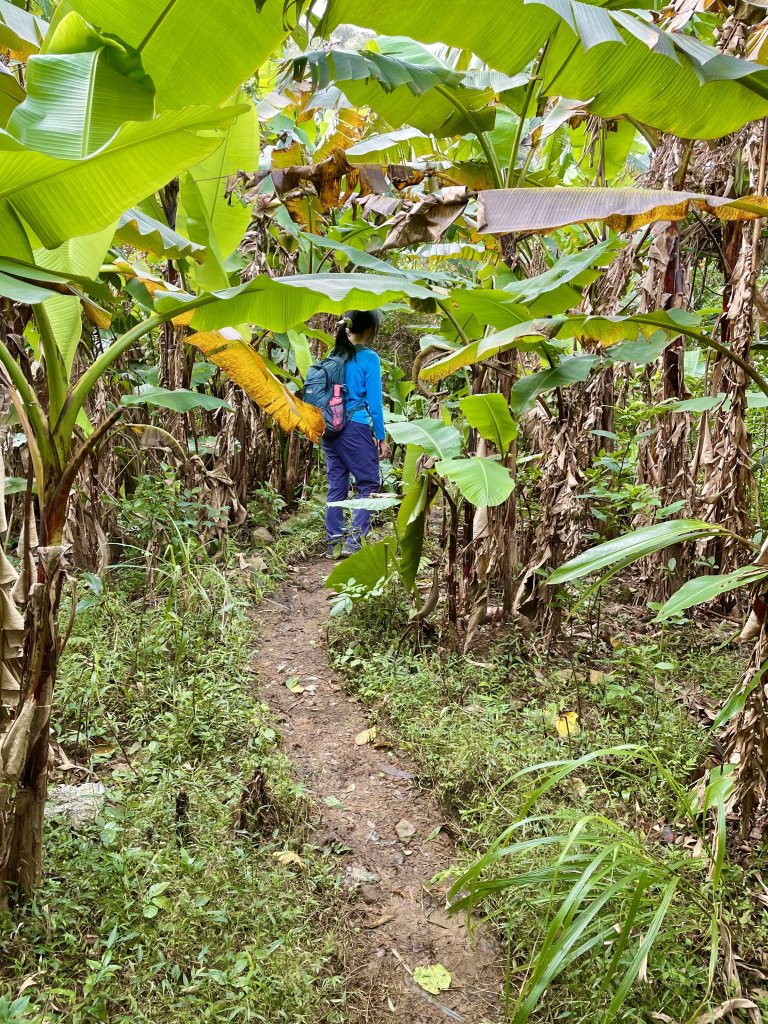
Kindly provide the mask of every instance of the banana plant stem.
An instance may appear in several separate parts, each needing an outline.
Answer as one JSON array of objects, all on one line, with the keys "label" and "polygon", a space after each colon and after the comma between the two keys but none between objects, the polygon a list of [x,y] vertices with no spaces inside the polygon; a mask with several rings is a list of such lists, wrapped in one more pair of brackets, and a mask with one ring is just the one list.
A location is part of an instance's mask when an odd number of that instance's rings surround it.
[{"label": "banana plant stem", "polygon": [[54,423],[58,418],[66,400],[67,383],[64,365],[45,305],[39,304],[34,307],[34,317],[44,358],[48,391],[48,414],[49,422]]},{"label": "banana plant stem", "polygon": [[205,294],[165,312],[156,314],[143,321],[116,339],[93,363],[85,372],[71,392],[65,404],[54,431],[65,439],[71,437],[77,417],[93,387],[102,375],[113,365],[116,360],[143,336],[177,316],[221,300],[214,294]]},{"label": "banana plant stem", "polygon": [[437,304],[455,328],[464,345],[468,345],[470,343],[468,337],[449,307],[446,301],[437,299]]},{"label": "banana plant stem", "polygon": [[[513,143],[504,183],[507,188],[512,187],[515,169],[520,146],[522,141],[527,114],[539,76],[548,46],[548,40],[541,50],[537,63],[527,87]],[[518,188],[521,184],[529,161],[526,161],[526,165],[518,180]]]},{"label": "banana plant stem", "polygon": [[489,165],[495,188],[503,188],[503,182],[501,171],[495,152],[482,131],[472,111],[458,100],[445,86],[439,85],[435,89],[465,117],[472,127]]},{"label": "banana plant stem", "polygon": [[4,342],[0,342],[0,361],[19,397],[40,450],[47,453],[49,446],[49,432],[42,409],[34,392],[24,376],[21,368],[11,354]]}]

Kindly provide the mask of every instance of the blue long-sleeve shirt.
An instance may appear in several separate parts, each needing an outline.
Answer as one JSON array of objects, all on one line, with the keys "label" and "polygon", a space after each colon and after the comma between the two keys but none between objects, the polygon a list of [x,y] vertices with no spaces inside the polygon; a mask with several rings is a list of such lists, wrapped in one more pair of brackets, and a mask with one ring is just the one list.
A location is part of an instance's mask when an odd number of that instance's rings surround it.
[{"label": "blue long-sleeve shirt", "polygon": [[356,356],[346,362],[345,381],[347,392],[347,410],[355,410],[350,417],[352,421],[363,423],[372,422],[376,438],[380,441],[385,439],[383,410],[381,362],[377,353],[362,346],[355,346]]}]

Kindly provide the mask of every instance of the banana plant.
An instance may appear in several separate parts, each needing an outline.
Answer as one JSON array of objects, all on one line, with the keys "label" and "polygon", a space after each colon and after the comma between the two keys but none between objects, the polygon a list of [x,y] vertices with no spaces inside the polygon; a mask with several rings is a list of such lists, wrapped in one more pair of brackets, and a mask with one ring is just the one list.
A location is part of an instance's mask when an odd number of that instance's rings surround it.
[{"label": "banana plant", "polygon": [[399,0],[359,7],[355,0],[331,0],[320,9],[320,4],[302,5],[317,8],[325,38],[340,24],[353,23],[382,35],[406,35],[425,44],[441,44],[478,55],[491,68],[510,76],[523,73],[546,52],[539,73],[543,95],[581,100],[588,111],[604,119],[630,114],[635,123],[685,138],[718,138],[768,114],[768,72],[760,65],[724,55],[690,34],[666,31],[641,16],[636,10],[611,3],[582,5],[576,0],[539,0],[535,4],[514,0],[505,8],[503,19],[494,0],[480,0],[467,18],[465,8],[448,8],[437,0],[415,5]]},{"label": "banana plant", "polygon": [[[495,459],[480,455],[462,457],[462,435],[456,427],[440,419],[423,418],[387,423],[387,430],[395,444],[404,446],[420,467],[420,472],[407,486],[395,520],[394,540],[389,538],[363,547],[338,565],[327,578],[326,585],[339,591],[354,585],[357,598],[365,597],[396,573],[414,600],[414,619],[423,620],[435,609],[439,595],[439,567],[435,566],[430,592],[424,604],[416,584],[424,546],[426,519],[433,499],[440,492],[448,512],[447,561],[445,573],[447,587],[449,620],[456,623],[458,609],[456,584],[461,506],[484,510],[500,505],[508,499],[514,488],[514,481],[508,468]],[[461,405],[467,421],[483,438],[493,442],[503,457],[517,433],[506,401],[499,395],[477,395],[463,399]]]},{"label": "banana plant", "polygon": [[[188,292],[148,276],[139,289],[148,314],[87,359],[83,372],[75,371],[83,311],[99,329],[109,326],[111,305],[121,306],[137,273],[123,262],[102,262],[115,232],[201,258],[220,236],[232,240],[234,229],[221,214],[219,195],[206,194],[203,180],[212,168],[222,175],[238,167],[244,141],[226,133],[242,117],[254,128],[250,105],[229,98],[286,32],[280,3],[239,0],[225,20],[214,18],[203,32],[197,8],[150,2],[137,13],[130,4],[85,1],[60,6],[52,24],[23,51],[20,32],[33,33],[29,19],[14,22],[4,4],[1,15],[16,27],[15,55],[27,58],[26,95],[9,114],[7,131],[0,136],[0,240],[0,302],[33,321],[36,356],[45,372],[33,379],[16,350],[0,339],[0,368],[29,450],[30,466],[18,575],[3,553],[0,557],[0,584],[3,704],[0,724],[0,905],[29,891],[40,878],[42,814],[46,790],[50,711],[61,644],[58,627],[65,557],[64,531],[69,495],[81,464],[101,443],[133,399],[92,424],[84,415],[95,386],[131,347],[169,322],[192,328],[191,344],[222,366],[289,430],[297,426],[316,439],[319,433],[318,411],[305,406],[275,378],[248,340],[251,327],[235,331],[233,325],[254,324],[266,330],[286,331],[320,312],[339,314],[349,307],[368,308],[401,298],[432,299],[432,290],[401,275],[321,275],[278,282],[262,275],[234,289],[220,272],[228,254],[224,245],[211,280],[221,291]],[[188,240],[140,208],[155,191],[189,170],[187,217],[207,230]],[[236,56],[209,69],[204,54],[215,41]],[[168,397],[146,392],[137,398],[162,404]],[[94,280],[102,269],[108,285]],[[190,97],[208,106],[187,106]]]}]

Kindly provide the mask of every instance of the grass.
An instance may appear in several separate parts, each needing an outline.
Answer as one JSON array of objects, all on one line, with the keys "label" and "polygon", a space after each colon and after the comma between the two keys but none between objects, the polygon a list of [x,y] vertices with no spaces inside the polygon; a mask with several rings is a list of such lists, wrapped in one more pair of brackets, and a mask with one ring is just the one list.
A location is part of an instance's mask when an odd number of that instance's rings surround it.
[{"label": "grass", "polygon": [[[632,983],[615,1020],[650,1021],[652,1012],[662,1012],[681,1023],[732,994],[722,982],[708,987],[710,928],[728,926],[737,952],[749,964],[761,966],[768,930],[748,872],[727,860],[716,886],[706,860],[690,861],[701,821],[681,815],[680,796],[711,749],[712,739],[696,709],[710,702],[716,708],[737,681],[742,665],[732,649],[718,650],[718,638],[682,626],[657,635],[623,634],[616,623],[591,657],[589,640],[571,663],[532,657],[530,640],[506,631],[478,656],[460,657],[434,639],[417,652],[399,643],[408,617],[405,602],[395,585],[378,601],[358,602],[352,614],[330,620],[329,651],[348,684],[378,714],[379,722],[415,760],[421,776],[460,817],[465,849],[459,868],[468,869],[522,815],[534,817],[506,841],[526,841],[486,867],[482,906],[493,914],[510,947],[510,1006],[516,992],[534,989],[532,967],[556,912],[567,896],[565,861],[542,841],[588,827],[589,843],[564,839],[557,850],[571,851],[580,871],[611,846],[609,884],[628,880],[607,905],[608,928],[631,912],[637,850],[648,856],[648,878],[659,879],[645,890],[643,910],[654,910],[665,884],[675,890],[649,959],[649,983]],[[576,1024],[602,1020],[612,996],[611,984],[603,985],[611,958],[612,933],[588,955],[542,985],[532,1020]],[[656,751],[657,759],[638,754],[600,758],[573,770],[528,809],[525,801],[546,773],[530,767],[628,743]],[[570,710],[577,714],[580,735],[558,735],[556,717]],[[625,971],[642,933],[638,926],[632,933],[622,960]],[[553,954],[564,946],[564,930],[551,942]],[[754,997],[764,1010],[768,1003],[759,993]]]},{"label": "grass", "polygon": [[[0,925],[7,935],[0,956],[0,1022],[156,1024],[209,1021],[326,1024],[346,1020],[342,929],[334,908],[339,894],[335,868],[307,846],[309,802],[277,747],[278,735],[268,709],[254,700],[249,663],[255,640],[246,614],[254,576],[221,570],[199,557],[186,563],[185,572],[156,572],[154,589],[139,568],[114,568],[81,608],[62,664],[55,719],[56,739],[68,756],[106,785],[106,804],[94,824],[75,827],[60,819],[46,822],[46,880],[30,902]],[[297,853],[302,863],[281,863],[276,854]],[[249,816],[237,816],[244,792]],[[60,773],[55,781],[74,781]]]}]

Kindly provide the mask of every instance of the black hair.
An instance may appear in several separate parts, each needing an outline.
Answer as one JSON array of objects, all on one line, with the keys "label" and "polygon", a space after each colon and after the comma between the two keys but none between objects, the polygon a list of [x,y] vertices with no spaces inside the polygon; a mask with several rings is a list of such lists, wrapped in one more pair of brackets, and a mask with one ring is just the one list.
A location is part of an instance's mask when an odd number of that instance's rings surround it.
[{"label": "black hair", "polygon": [[377,310],[366,311],[352,310],[347,312],[339,322],[335,338],[335,344],[331,354],[337,356],[343,356],[349,359],[354,359],[356,355],[356,349],[349,337],[349,333],[359,335],[372,330],[374,338],[378,331],[380,323],[380,317]]}]

